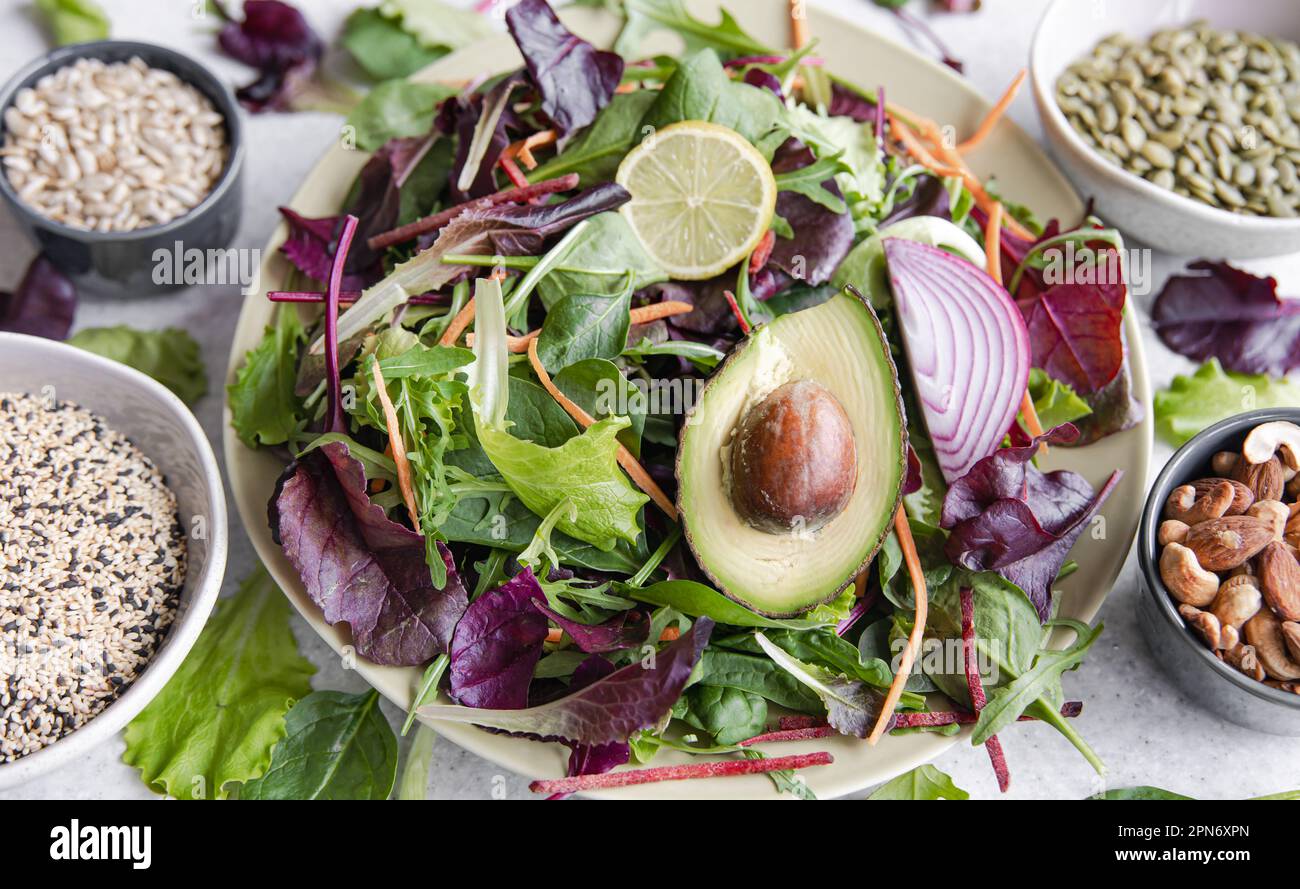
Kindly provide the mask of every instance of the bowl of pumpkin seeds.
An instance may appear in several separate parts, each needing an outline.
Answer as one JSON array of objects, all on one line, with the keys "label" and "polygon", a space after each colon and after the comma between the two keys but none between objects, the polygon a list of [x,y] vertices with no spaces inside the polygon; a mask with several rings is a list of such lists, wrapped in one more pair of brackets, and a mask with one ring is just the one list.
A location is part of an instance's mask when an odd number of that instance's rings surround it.
[{"label": "bowl of pumpkin seeds", "polygon": [[1139,242],[1178,254],[1248,258],[1300,251],[1300,20],[1293,0],[1262,0],[1233,4],[1196,0],[1180,2],[1081,3],[1055,0],[1044,14],[1031,47],[1031,72],[1035,99],[1051,151],[1084,198],[1093,199],[1100,214]]}]

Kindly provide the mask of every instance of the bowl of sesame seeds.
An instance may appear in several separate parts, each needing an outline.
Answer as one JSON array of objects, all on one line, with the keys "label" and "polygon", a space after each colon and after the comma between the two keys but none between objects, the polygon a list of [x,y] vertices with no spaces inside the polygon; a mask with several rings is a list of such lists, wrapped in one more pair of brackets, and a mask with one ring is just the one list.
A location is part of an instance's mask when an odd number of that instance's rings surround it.
[{"label": "bowl of sesame seeds", "polygon": [[20,784],[73,759],[119,732],[163,687],[185,657],[214,606],[224,573],[228,537],[224,493],[212,448],[192,414],[169,390],[132,368],[55,341],[0,332],[0,789]]},{"label": "bowl of sesame seeds", "polygon": [[154,294],[186,285],[169,272],[181,256],[203,255],[224,248],[236,235],[242,210],[241,174],[243,155],[239,109],[228,88],[198,62],[171,49],[141,42],[108,40],[62,47],[33,60],[0,89],[0,197],[32,240],[85,291],[107,296]]}]

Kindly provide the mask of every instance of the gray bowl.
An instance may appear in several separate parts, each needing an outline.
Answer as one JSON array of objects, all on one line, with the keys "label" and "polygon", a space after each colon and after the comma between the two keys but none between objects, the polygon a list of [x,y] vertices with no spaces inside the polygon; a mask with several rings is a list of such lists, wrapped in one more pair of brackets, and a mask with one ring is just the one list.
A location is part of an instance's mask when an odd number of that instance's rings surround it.
[{"label": "gray bowl", "polygon": [[48,393],[58,400],[74,402],[102,416],[110,426],[126,436],[156,463],[176,497],[182,525],[189,531],[187,570],[175,619],[148,665],[123,694],[82,727],[46,747],[10,763],[0,763],[0,790],[16,786],[79,758],[94,747],[110,740],[160,692],[190,651],[217,600],[225,570],[228,536],[225,498],[216,460],[207,438],[188,408],[165,387],[135,369],[63,343],[25,335],[0,332],[0,392]]},{"label": "gray bowl", "polygon": [[245,152],[238,106],[230,90],[200,63],[171,49],[146,43],[108,40],[78,44],[56,49],[32,61],[13,76],[0,91],[0,114],[10,106],[19,90],[33,85],[40,78],[84,57],[117,63],[138,56],[152,67],[170,71],[205,95],[224,118],[229,152],[226,165],[214,188],[198,206],[165,224],[123,232],[94,232],[75,229],[41,215],[20,198],[5,175],[0,174],[0,196],[31,240],[61,269],[73,279],[80,292],[102,296],[155,295],[189,285],[172,275],[155,282],[156,251],[166,251],[168,268],[175,266],[171,258],[176,249],[205,251],[227,247],[238,230],[242,209],[241,176]]},{"label": "gray bowl", "polygon": [[1259,409],[1235,416],[1202,431],[1175,454],[1160,473],[1150,491],[1138,531],[1137,543],[1142,590],[1138,598],[1138,616],[1142,631],[1158,661],[1181,688],[1198,705],[1243,727],[1277,735],[1300,736],[1300,696],[1272,688],[1257,682],[1217,659],[1186,625],[1176,611],[1176,603],[1165,588],[1158,569],[1157,532],[1165,502],[1174,487],[1213,475],[1209,461],[1220,450],[1238,451],[1247,433],[1261,423],[1278,420],[1300,423],[1300,409]]}]

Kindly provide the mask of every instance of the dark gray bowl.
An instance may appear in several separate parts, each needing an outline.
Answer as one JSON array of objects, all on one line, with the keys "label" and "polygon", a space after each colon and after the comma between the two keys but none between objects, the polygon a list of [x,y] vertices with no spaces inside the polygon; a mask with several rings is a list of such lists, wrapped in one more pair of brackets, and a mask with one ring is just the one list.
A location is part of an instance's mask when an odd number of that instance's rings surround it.
[{"label": "dark gray bowl", "polygon": [[152,67],[168,70],[203,93],[225,119],[229,155],[221,176],[208,196],[191,211],[161,225],[124,232],[92,232],[72,228],[41,215],[21,200],[5,175],[0,174],[0,195],[25,232],[51,260],[74,280],[80,292],[104,296],[153,295],[187,286],[173,274],[153,274],[160,263],[154,253],[164,249],[169,270],[177,265],[171,257],[177,249],[206,251],[226,247],[238,231],[242,208],[241,176],[244,154],[239,108],[231,92],[205,67],[193,59],[164,47],[140,42],[108,40],[61,47],[30,62],[0,90],[0,114],[11,105],[17,92],[56,70],[84,57],[117,63],[138,56]]},{"label": "dark gray bowl", "polygon": [[1139,624],[1157,660],[1188,696],[1205,709],[1246,728],[1283,736],[1300,736],[1300,695],[1281,691],[1252,680],[1214,656],[1178,615],[1175,603],[1162,582],[1158,567],[1157,532],[1164,504],[1174,487],[1213,475],[1209,461],[1218,450],[1238,451],[1248,431],[1265,421],[1282,420],[1300,423],[1300,409],[1279,408],[1250,411],[1223,421],[1199,433],[1173,456],[1159,475],[1149,493],[1137,537],[1141,591],[1138,600]]}]

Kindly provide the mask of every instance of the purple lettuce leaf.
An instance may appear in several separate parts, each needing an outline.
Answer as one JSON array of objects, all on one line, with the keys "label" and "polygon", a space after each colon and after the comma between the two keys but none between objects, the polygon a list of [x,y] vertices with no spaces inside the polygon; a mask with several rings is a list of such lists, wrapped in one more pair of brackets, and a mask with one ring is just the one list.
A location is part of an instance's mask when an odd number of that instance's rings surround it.
[{"label": "purple lettuce leaf", "polygon": [[229,56],[259,70],[259,76],[254,82],[235,91],[237,98],[249,111],[286,110],[312,78],[324,51],[324,45],[297,8],[278,0],[245,0],[243,22],[228,21],[217,36],[220,46]]},{"label": "purple lettuce leaf", "polygon": [[1200,260],[1189,265],[1190,274],[1171,276],[1156,299],[1152,311],[1152,323],[1166,347],[1200,363],[1214,357],[1229,371],[1283,376],[1300,365],[1300,300],[1279,298],[1274,277],[1259,277],[1225,263]]},{"label": "purple lettuce leaf", "polygon": [[[595,745],[570,744],[571,753],[567,773],[570,777],[584,775],[605,773],[620,765],[626,764],[630,759],[630,744],[624,740]],[[609,675],[614,671],[614,665],[605,659],[594,655],[580,663],[571,678],[570,692],[576,692]],[[556,799],[564,798],[567,794],[550,797]]]},{"label": "purple lettuce leaf", "polygon": [[[782,191],[777,196],[776,213],[788,222],[794,234],[793,238],[777,237],[768,264],[794,279],[813,286],[824,283],[830,279],[853,245],[854,225],[848,214],[837,213],[795,191]],[[787,172],[807,166],[815,161],[813,152],[795,138],[787,140],[775,154],[772,166],[774,173]],[[838,198],[843,196],[833,178],[823,183],[823,187]]]},{"label": "purple lettuce leaf", "polygon": [[951,220],[951,205],[949,193],[942,180],[933,176],[926,175],[920,177],[911,194],[904,200],[894,205],[889,214],[880,224],[881,229],[901,220],[918,216],[933,216]]},{"label": "purple lettuce leaf", "polygon": [[1023,446],[1003,448],[977,462],[966,475],[954,482],[944,499],[941,526],[951,531],[945,544],[945,554],[954,563],[975,571],[992,570],[1023,589],[1044,621],[1051,613],[1052,585],[1074,543],[1122,476],[1119,471],[1112,474],[1100,492],[1095,494],[1086,479],[1066,469],[1044,474],[1031,463],[1040,443],[1067,444],[1077,439],[1078,431],[1066,423]]},{"label": "purple lettuce leaf", "polygon": [[751,68],[744,73],[743,81],[752,86],[767,89],[784,102],[784,98],[781,81],[774,74],[759,68]]},{"label": "purple lettuce leaf", "polygon": [[524,59],[529,75],[541,98],[541,109],[553,125],[561,139],[589,125],[609,102],[620,82],[625,63],[618,54],[598,50],[566,29],[545,0],[522,0],[506,12],[506,23]]},{"label": "purple lettuce leaf", "polygon": [[616,651],[640,645],[648,639],[649,623],[647,616],[642,612],[635,610],[620,613],[599,624],[589,625],[578,623],[550,609],[542,599],[533,602],[534,607],[562,629],[583,653],[594,654]]},{"label": "purple lettuce leaf", "polygon": [[875,122],[878,114],[877,105],[872,100],[853,89],[838,82],[832,82],[831,95],[831,102],[827,112],[831,116],[842,116],[849,117],[860,123]]},{"label": "purple lettuce leaf", "polygon": [[442,133],[457,136],[457,151],[449,177],[449,195],[452,203],[460,203],[497,192],[496,168],[502,153],[511,141],[510,132],[521,132],[525,126],[513,109],[507,107],[497,121],[470,188],[466,191],[460,189],[458,183],[468,159],[476,128],[484,115],[484,109],[499,99],[502,92],[509,93],[524,83],[523,71],[505,77],[486,94],[454,97],[444,101],[436,118],[436,125]]},{"label": "purple lettuce leaf", "polygon": [[474,230],[472,245],[462,245],[454,251],[460,253],[483,252],[508,256],[534,255],[544,252],[545,239],[563,232],[590,216],[617,208],[631,198],[626,189],[614,183],[603,183],[578,193],[566,201],[539,205],[502,205],[485,209],[467,209],[459,214],[437,234],[422,237],[419,244],[422,249],[449,233],[457,240],[470,229]]},{"label": "purple lettuce leaf", "polygon": [[58,340],[66,339],[73,323],[78,301],[77,293],[70,279],[51,262],[44,254],[40,254],[31,262],[16,289],[11,293],[0,292],[0,331],[12,332]]},{"label": "purple lettuce leaf", "polygon": [[1127,288],[1122,281],[1101,283],[1057,283],[1034,296],[1017,300],[1029,332],[1033,366],[1042,368],[1051,376],[1069,384],[1080,394],[1095,393],[1114,380],[1124,364],[1125,352],[1122,336],[1123,314]]},{"label": "purple lettuce leaf", "polygon": [[474,601],[465,612],[455,631],[450,651],[449,681],[451,697],[467,708],[522,709],[528,705],[528,690],[548,632],[547,618],[535,606],[535,600],[544,601],[544,594],[530,569],[524,569],[512,579]]},{"label": "purple lettuce leaf", "polygon": [[656,653],[654,660],[635,662],[559,699],[527,709],[479,709],[437,704],[426,705],[418,711],[424,717],[479,725],[494,730],[550,741],[566,741],[572,744],[592,746],[627,740],[636,731],[657,725],[671,712],[712,633],[714,622],[705,616],[696,620],[691,630]]},{"label": "purple lettuce leaf", "polygon": [[377,664],[414,667],[449,649],[453,631],[467,606],[467,594],[448,549],[438,544],[449,573],[443,589],[435,589],[425,558],[425,541],[421,535],[389,519],[381,508],[369,500],[363,466],[340,441],[326,444],[291,464],[278,480],[268,511],[273,536],[301,577],[310,599],[322,609],[327,623],[348,622],[358,654]]}]

